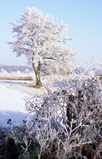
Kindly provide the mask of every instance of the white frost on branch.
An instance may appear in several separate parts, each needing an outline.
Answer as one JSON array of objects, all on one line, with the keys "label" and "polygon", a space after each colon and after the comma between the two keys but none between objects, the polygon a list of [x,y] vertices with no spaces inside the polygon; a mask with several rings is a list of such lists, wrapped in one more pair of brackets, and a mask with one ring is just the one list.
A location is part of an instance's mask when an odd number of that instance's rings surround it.
[{"label": "white frost on branch", "polygon": [[18,20],[16,24],[12,23],[13,27],[13,31],[15,35],[16,40],[14,42],[10,42],[8,43],[11,47],[13,51],[17,54],[17,56],[25,55],[27,58],[29,63],[34,63],[34,59],[32,62],[32,57],[37,58],[39,63],[40,60],[41,66],[42,67],[50,73],[53,71],[55,73],[60,73],[60,67],[61,69],[66,71],[66,70],[71,68],[72,66],[71,61],[75,60],[75,58],[76,54],[71,51],[67,46],[67,43],[72,40],[72,38],[68,38],[66,33],[67,29],[67,25],[62,23],[64,22],[63,21],[59,22],[55,19],[54,19],[53,15],[51,18],[48,14],[46,15],[45,15],[39,10],[35,8],[27,8],[27,10],[23,13],[21,18]]}]

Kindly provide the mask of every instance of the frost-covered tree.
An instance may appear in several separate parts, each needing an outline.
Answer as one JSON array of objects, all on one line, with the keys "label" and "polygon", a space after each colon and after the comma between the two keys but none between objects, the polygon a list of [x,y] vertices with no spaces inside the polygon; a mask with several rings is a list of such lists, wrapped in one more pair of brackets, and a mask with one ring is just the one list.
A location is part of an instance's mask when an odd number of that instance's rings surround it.
[{"label": "frost-covered tree", "polygon": [[63,24],[63,21],[59,22],[52,17],[49,17],[49,15],[43,15],[43,13],[39,10],[35,8],[27,8],[27,10],[23,13],[21,17],[17,22],[16,24],[12,24],[13,26],[13,32],[16,33],[15,36],[16,40],[13,42],[9,42],[9,44],[14,52],[18,55],[16,56],[21,56],[22,54],[26,56],[28,60],[28,62],[32,63],[33,68],[36,76],[36,85],[40,86],[41,84],[40,74],[41,70],[42,70],[47,73],[52,73],[50,72],[57,73],[62,73],[68,69],[66,68],[70,69],[72,65],[71,61],[75,59],[76,54],[71,51],[67,46],[68,41],[73,40],[68,38],[66,33],[67,29],[67,25]]}]

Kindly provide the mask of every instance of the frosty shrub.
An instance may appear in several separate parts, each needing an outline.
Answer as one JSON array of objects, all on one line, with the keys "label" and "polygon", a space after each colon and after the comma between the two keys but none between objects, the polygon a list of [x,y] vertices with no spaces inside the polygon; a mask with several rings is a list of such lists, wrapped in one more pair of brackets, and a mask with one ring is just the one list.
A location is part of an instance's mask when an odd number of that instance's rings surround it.
[{"label": "frosty shrub", "polygon": [[102,148],[102,91],[102,80],[100,75],[96,75],[92,72],[89,76],[84,73],[75,74],[75,72],[68,76],[58,89],[54,92],[49,91],[47,96],[36,96],[26,101],[26,108],[31,115],[32,113],[33,118],[29,124],[31,129],[30,133],[35,133],[38,141],[40,145],[40,151],[39,158],[43,159],[48,158],[55,158],[63,159],[67,158],[71,159],[74,155],[74,158],[86,158],[82,150],[84,145],[90,145],[95,144],[95,150],[93,154],[95,156],[92,158],[101,158]]}]

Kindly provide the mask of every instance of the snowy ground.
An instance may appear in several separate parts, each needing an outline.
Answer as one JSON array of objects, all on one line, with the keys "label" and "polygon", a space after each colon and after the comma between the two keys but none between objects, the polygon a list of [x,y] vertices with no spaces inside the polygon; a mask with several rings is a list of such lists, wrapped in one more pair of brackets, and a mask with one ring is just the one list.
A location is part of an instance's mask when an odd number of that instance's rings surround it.
[{"label": "snowy ground", "polygon": [[30,98],[36,94],[37,95],[44,93],[46,93],[46,89],[43,88],[39,89],[34,88],[30,87],[29,88],[29,84],[31,84],[31,80],[30,82],[26,81],[0,81],[0,125],[3,126],[8,126],[7,122],[9,118],[11,119],[14,125],[19,125],[23,118],[24,119],[26,116],[26,112],[27,114],[25,107],[25,98]]}]

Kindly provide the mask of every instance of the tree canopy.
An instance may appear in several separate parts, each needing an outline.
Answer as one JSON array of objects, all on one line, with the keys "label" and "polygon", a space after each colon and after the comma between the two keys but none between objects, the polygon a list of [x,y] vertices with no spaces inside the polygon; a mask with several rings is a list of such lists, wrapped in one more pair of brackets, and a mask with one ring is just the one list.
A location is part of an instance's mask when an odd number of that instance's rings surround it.
[{"label": "tree canopy", "polygon": [[[68,38],[66,33],[67,29],[67,25],[62,23],[64,22],[63,21],[59,22],[52,16],[47,15],[49,14],[45,15],[39,10],[35,8],[27,8],[27,10],[23,13],[21,17],[17,22],[16,24],[12,23],[13,27],[13,33],[15,33],[15,40],[14,42],[10,42],[8,43],[11,47],[13,51],[17,54],[17,56],[25,55],[27,58],[29,63],[32,63],[33,67],[36,77],[36,85],[41,85],[40,77],[40,73],[42,69],[47,73],[52,73],[50,72],[57,73],[63,73],[65,70],[67,73],[67,68],[70,69],[72,65],[71,60],[72,62],[75,58],[76,54],[71,51],[67,46],[68,41],[73,40],[70,38],[71,39]],[[37,65],[34,64],[37,62]]]}]

